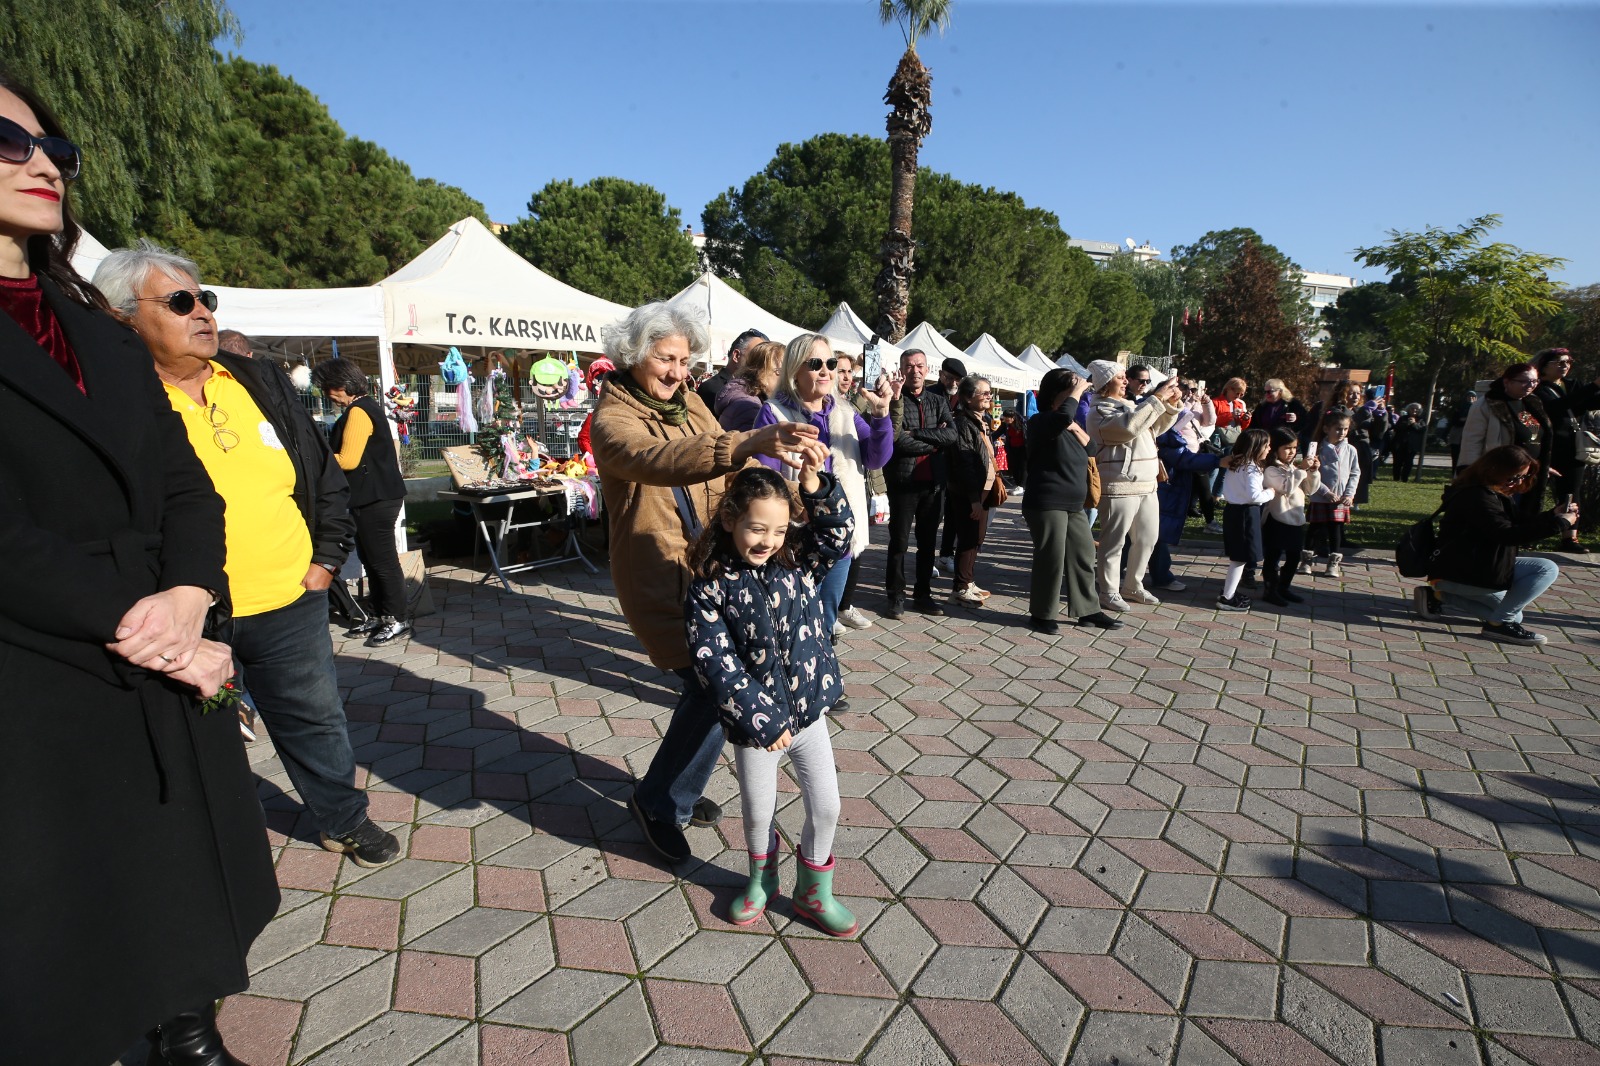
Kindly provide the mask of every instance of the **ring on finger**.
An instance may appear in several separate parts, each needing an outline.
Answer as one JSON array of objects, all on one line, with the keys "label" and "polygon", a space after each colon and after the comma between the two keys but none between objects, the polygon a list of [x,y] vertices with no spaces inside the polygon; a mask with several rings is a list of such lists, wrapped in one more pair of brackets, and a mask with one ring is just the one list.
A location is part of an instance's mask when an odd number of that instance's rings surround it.
[{"label": "ring on finger", "polygon": [[167,664],[171,664],[175,662],[174,658],[158,653],[158,658]]}]

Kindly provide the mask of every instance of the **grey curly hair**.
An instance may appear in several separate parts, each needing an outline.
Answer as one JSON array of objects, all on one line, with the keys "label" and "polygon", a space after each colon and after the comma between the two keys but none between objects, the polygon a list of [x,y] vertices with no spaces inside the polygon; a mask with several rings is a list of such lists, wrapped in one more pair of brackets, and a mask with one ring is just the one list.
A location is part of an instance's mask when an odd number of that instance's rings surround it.
[{"label": "grey curly hair", "polygon": [[619,369],[629,369],[639,364],[659,341],[674,336],[682,336],[688,344],[692,360],[706,354],[710,347],[710,334],[705,315],[696,308],[675,307],[665,302],[653,302],[638,307],[626,317],[603,330],[602,337],[606,353]]}]

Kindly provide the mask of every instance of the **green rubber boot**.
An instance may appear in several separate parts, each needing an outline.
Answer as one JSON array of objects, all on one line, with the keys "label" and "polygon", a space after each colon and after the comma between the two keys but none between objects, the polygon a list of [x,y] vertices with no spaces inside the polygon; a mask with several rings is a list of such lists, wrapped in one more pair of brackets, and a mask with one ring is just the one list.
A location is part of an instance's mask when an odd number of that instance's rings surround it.
[{"label": "green rubber boot", "polygon": [[775,833],[768,851],[765,855],[748,855],[750,878],[744,891],[730,903],[730,922],[737,926],[745,926],[753,924],[761,918],[771,898],[777,895],[779,888],[778,868],[779,858],[777,837]]},{"label": "green rubber boot", "polygon": [[793,903],[797,914],[809,920],[831,936],[846,937],[853,935],[858,929],[857,918],[833,897],[832,886],[836,860],[830,855],[824,866],[809,862],[797,849],[798,871]]}]

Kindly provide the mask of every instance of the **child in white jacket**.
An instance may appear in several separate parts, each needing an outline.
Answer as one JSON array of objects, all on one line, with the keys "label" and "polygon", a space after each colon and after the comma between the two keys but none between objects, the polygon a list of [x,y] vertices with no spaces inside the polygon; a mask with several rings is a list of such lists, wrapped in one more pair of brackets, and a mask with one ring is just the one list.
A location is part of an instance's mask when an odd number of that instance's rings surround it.
[{"label": "child in white jacket", "polygon": [[1224,513],[1223,518],[1224,546],[1230,562],[1221,597],[1217,601],[1218,610],[1247,612],[1252,607],[1250,599],[1238,590],[1246,568],[1259,565],[1263,558],[1261,513],[1263,505],[1273,500],[1276,493],[1265,485],[1264,472],[1271,450],[1271,439],[1267,431],[1253,428],[1242,432],[1231,450],[1236,462],[1225,474],[1223,482]]},{"label": "child in white jacket", "polygon": [[1265,601],[1281,607],[1304,600],[1290,589],[1305,534],[1307,498],[1320,490],[1320,462],[1315,456],[1297,463],[1298,436],[1287,427],[1278,427],[1271,431],[1271,461],[1264,473],[1264,484],[1278,495],[1265,506],[1262,525],[1263,533]]},{"label": "child in white jacket", "polygon": [[1359,460],[1355,447],[1348,442],[1351,418],[1347,412],[1334,411],[1323,419],[1323,438],[1318,455],[1321,467],[1321,486],[1307,505],[1308,534],[1307,541],[1312,546],[1300,552],[1300,573],[1310,574],[1313,561],[1321,554],[1329,559],[1323,576],[1341,578],[1344,531],[1360,480]]}]

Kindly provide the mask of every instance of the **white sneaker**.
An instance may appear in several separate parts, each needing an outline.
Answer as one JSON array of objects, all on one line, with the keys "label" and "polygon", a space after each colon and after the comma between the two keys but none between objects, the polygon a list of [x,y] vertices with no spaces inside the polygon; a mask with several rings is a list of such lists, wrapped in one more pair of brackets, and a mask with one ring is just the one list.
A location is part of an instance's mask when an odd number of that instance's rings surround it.
[{"label": "white sneaker", "polygon": [[1150,606],[1157,606],[1161,603],[1160,599],[1141,586],[1135,586],[1122,589],[1122,598],[1127,602]]},{"label": "white sneaker", "polygon": [[983,605],[984,598],[979,590],[974,586],[969,586],[965,589],[953,592],[951,597],[953,602],[960,605],[978,607]]},{"label": "white sneaker", "polygon": [[1120,596],[1114,593],[1105,593],[1100,596],[1100,604],[1104,610],[1113,612],[1124,613],[1130,610],[1129,604]]},{"label": "white sneaker", "polygon": [[846,634],[847,630],[845,626],[836,620],[831,633],[832,639],[837,640],[841,637]]},{"label": "white sneaker", "polygon": [[840,612],[837,620],[852,629],[862,630],[871,628],[873,625],[872,621],[856,608],[852,607]]},{"label": "white sneaker", "polygon": [[1010,495],[1016,497],[1021,497],[1024,493],[1024,486],[1019,484],[1015,488],[1011,490]]},{"label": "white sneaker", "polygon": [[1174,578],[1168,581],[1154,584],[1154,587],[1159,590],[1173,592],[1184,592],[1187,588],[1187,584],[1175,578]]},{"label": "white sneaker", "polygon": [[989,590],[985,590],[979,587],[975,585],[970,586],[970,590],[977,593],[982,599],[986,601],[990,598],[992,594]]}]

